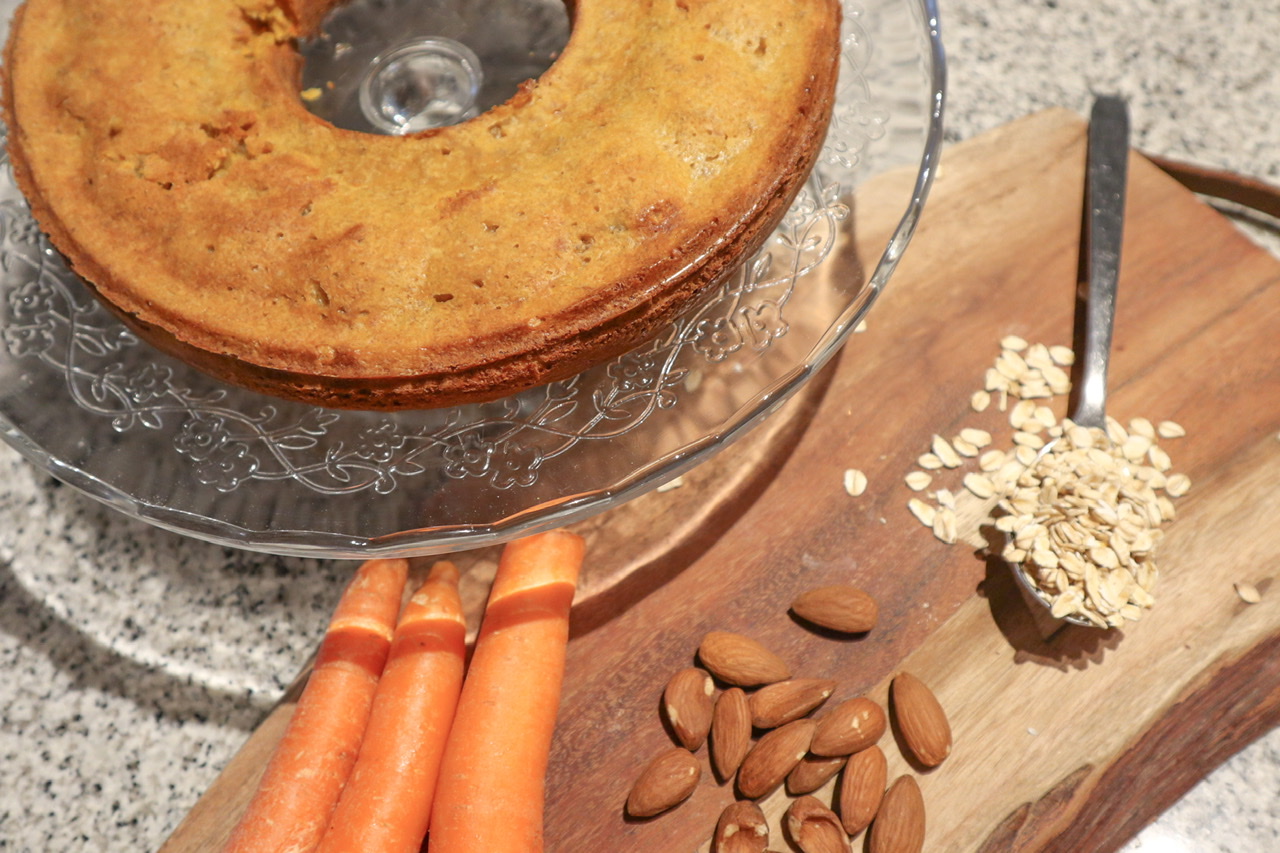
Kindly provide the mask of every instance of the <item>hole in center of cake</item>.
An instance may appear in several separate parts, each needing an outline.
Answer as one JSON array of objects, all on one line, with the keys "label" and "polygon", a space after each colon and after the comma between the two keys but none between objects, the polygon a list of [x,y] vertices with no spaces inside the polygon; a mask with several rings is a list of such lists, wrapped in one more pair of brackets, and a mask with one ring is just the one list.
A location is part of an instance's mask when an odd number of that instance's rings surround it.
[{"label": "hole in center of cake", "polygon": [[299,45],[304,61],[301,98],[310,111],[340,127],[369,133],[403,135],[465,121],[511,98],[524,80],[535,79],[550,67],[569,39],[570,23],[564,0],[353,0],[329,13],[318,35]]}]

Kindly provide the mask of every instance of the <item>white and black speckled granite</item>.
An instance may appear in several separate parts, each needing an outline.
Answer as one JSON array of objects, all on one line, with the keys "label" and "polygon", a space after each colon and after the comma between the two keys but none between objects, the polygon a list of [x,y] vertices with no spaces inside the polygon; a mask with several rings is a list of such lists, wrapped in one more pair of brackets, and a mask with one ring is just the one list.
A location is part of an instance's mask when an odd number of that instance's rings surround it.
[{"label": "white and black speckled granite", "polygon": [[[127,520],[39,474],[6,447],[0,447],[0,673],[0,851],[142,851],[155,849],[231,755],[314,646],[349,566],[244,554],[189,540]],[[1136,145],[1142,149],[1280,182],[1280,75],[1268,57],[1280,40],[1280,11],[1272,0],[940,0],[950,76],[947,138],[961,140],[1043,107],[1058,105],[1086,112],[1092,92],[1115,92],[1131,97]],[[1235,756],[1130,844],[1125,853],[1273,853],[1280,850],[1280,731]]]}]

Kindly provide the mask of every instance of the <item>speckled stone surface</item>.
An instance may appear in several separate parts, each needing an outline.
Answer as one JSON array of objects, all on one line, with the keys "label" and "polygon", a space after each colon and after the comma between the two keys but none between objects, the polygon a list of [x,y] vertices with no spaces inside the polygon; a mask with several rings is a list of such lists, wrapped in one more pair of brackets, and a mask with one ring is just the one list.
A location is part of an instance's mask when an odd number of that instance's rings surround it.
[{"label": "speckled stone surface", "polygon": [[[124,518],[37,472],[6,447],[0,447],[0,828],[0,851],[154,851],[237,748],[313,647],[351,564],[264,557],[188,540]],[[1131,98],[1137,148],[1280,182],[1280,77],[1269,57],[1280,40],[1280,13],[1272,0],[942,0],[942,24],[949,59],[948,140],[961,140],[1047,106],[1066,106],[1084,114],[1093,92],[1117,92]],[[1274,853],[1280,849],[1280,732],[1273,733],[1228,761],[1125,849],[1147,853]]]}]

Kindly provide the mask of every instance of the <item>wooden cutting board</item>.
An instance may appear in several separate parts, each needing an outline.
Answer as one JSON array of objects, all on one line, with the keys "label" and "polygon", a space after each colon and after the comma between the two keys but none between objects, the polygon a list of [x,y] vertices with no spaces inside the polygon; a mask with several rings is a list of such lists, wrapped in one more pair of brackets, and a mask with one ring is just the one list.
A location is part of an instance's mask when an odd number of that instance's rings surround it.
[{"label": "wooden cutting board", "polygon": [[[781,421],[793,427],[752,436],[690,475],[682,488],[640,499],[580,526],[601,583],[584,602],[570,648],[562,710],[549,772],[546,830],[548,851],[658,853],[705,850],[718,814],[734,797],[707,769],[694,796],[666,815],[641,822],[624,818],[623,802],[636,773],[651,756],[672,744],[658,713],[661,690],[671,672],[691,664],[701,635],[714,628],[750,633],[788,659],[797,675],[835,677],[841,685],[831,701],[862,694],[884,701],[892,674],[907,668],[932,686],[949,713],[956,743],[952,756],[932,772],[911,767],[901,756],[895,729],[882,740],[892,772],[918,775],[928,809],[928,851],[1105,851],[1117,848],[1217,764],[1280,720],[1280,482],[1280,263],[1242,237],[1229,222],[1144,158],[1132,156],[1109,410],[1120,419],[1176,420],[1188,435],[1162,444],[1193,483],[1162,543],[1157,608],[1144,620],[1107,633],[1069,626],[1045,640],[1002,564],[983,559],[977,513],[968,514],[958,545],[940,543],[908,513],[904,479],[935,433],[950,437],[967,425],[986,428],[1007,442],[1007,420],[994,407],[979,416],[968,405],[1006,333],[1049,344],[1072,343],[1083,186],[1085,124],[1074,114],[1056,110],[1038,114],[947,150],[913,246],[868,321],[812,391],[788,404]],[[165,846],[167,852],[217,849],[290,711],[287,700],[260,728]],[[832,581],[860,584],[881,602],[881,623],[865,637],[838,639],[810,632],[785,612],[797,592]],[[879,255],[909,175],[886,176],[858,192],[853,241],[841,250],[850,275]],[[855,499],[841,485],[845,468],[864,470],[871,485]],[[665,524],[681,531],[667,551],[651,530]],[[1248,605],[1237,595],[1237,582],[1256,586],[1262,601]],[[462,556],[482,578],[491,553]],[[787,803],[777,794],[764,804],[775,820]],[[641,554],[627,549],[629,533],[642,537]],[[772,849],[792,850],[776,830]]]}]

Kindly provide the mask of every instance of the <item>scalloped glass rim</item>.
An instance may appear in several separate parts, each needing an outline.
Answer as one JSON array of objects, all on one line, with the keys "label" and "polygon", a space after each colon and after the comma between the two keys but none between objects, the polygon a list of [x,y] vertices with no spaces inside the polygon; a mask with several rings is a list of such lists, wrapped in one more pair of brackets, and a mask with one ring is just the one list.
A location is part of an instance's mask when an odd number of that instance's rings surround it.
[{"label": "scalloped glass rim", "polygon": [[522,535],[572,523],[645,493],[689,470],[708,456],[742,436],[800,389],[842,346],[888,282],[914,232],[935,173],[941,145],[945,81],[945,61],[935,0],[902,0],[923,25],[928,45],[924,56],[929,108],[919,169],[905,211],[866,283],[830,324],[800,363],[779,375],[713,429],[671,451],[655,457],[614,482],[511,512],[489,523],[430,526],[367,537],[338,532],[298,529],[252,528],[138,498],[48,452],[0,412],[0,436],[27,459],[55,477],[131,517],[182,534],[233,547],[291,556],[361,559],[377,556],[410,556],[435,554],[494,544]]}]

